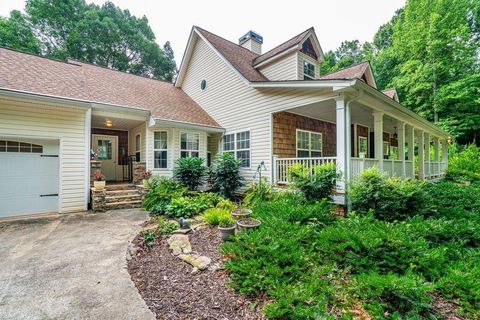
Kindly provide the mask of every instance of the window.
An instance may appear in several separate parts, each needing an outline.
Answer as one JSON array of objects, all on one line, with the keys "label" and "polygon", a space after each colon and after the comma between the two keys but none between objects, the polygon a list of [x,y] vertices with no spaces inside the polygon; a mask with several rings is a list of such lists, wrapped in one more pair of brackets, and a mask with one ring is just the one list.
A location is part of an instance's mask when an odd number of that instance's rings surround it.
[{"label": "window", "polygon": [[21,142],[15,141],[10,141],[0,140],[0,152],[11,152],[32,153],[43,153],[43,146],[39,145]]},{"label": "window", "polygon": [[207,85],[206,80],[202,80],[201,83],[201,85],[200,86],[202,91],[206,89],[206,83]]},{"label": "window", "polygon": [[390,148],[391,154],[391,158],[394,160],[398,160],[399,158],[398,149],[399,148],[395,146],[391,146]]},{"label": "window", "polygon": [[313,80],[315,76],[315,67],[313,64],[306,61],[304,61],[304,80]]},{"label": "window", "polygon": [[245,131],[241,132],[229,134],[226,134],[223,138],[223,151],[233,154],[235,158],[241,161],[241,167],[250,167],[251,160],[250,157],[251,156],[250,149],[250,131]]},{"label": "window", "polygon": [[359,157],[362,153],[366,156],[368,153],[368,139],[367,137],[359,136],[358,139],[358,147]]},{"label": "window", "polygon": [[197,133],[181,133],[181,158],[190,157],[199,157],[199,134]]},{"label": "window", "polygon": [[135,137],[135,151],[136,161],[141,161],[141,135],[139,134],[138,133]]},{"label": "window", "polygon": [[166,131],[157,131],[159,132],[154,132],[154,168],[163,169],[168,167],[168,139],[168,135]]},{"label": "window", "polygon": [[113,153],[112,145],[112,140],[110,139],[99,139],[98,142],[98,154],[97,159],[100,160],[112,160],[112,151]]},{"label": "window", "polygon": [[390,146],[389,142],[384,141],[383,144],[383,151],[384,157],[385,157],[389,158],[388,157],[390,153],[389,146],[390,148]]},{"label": "window", "polygon": [[296,136],[297,144],[297,157],[305,158],[312,157],[322,157],[322,149],[323,145],[322,140],[322,134],[320,133],[301,130],[297,130],[297,138]]}]

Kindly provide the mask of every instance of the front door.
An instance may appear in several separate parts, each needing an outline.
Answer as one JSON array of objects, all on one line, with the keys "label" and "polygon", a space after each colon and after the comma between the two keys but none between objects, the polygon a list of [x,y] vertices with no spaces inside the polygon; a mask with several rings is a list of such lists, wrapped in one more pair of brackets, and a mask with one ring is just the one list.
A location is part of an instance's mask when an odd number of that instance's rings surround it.
[{"label": "front door", "polygon": [[107,181],[115,181],[116,179],[117,150],[118,142],[116,136],[104,135],[92,135],[92,147],[93,151],[97,153],[97,160],[101,162],[102,168],[102,172],[105,176]]}]

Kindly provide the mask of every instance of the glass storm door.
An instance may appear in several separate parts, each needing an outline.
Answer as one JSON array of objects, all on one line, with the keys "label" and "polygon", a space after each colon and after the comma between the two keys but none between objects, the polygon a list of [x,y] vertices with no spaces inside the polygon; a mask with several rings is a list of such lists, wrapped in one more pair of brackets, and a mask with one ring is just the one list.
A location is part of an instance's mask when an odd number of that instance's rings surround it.
[{"label": "glass storm door", "polygon": [[98,135],[93,135],[92,140],[92,147],[93,151],[97,153],[97,160],[101,162],[102,166],[101,172],[105,175],[107,181],[115,181],[116,179],[117,150],[118,145],[116,136]]}]

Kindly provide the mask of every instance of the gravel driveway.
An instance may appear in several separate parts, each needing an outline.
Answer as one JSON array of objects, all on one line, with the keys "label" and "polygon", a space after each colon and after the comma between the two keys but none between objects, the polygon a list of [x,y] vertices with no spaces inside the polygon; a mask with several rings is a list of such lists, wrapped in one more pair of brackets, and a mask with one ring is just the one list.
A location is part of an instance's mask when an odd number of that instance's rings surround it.
[{"label": "gravel driveway", "polygon": [[87,213],[64,215],[57,217],[4,223],[0,222],[0,319],[154,319],[153,315],[147,307],[131,280],[127,270],[125,256],[128,245],[140,228],[140,224],[147,219],[147,215],[142,209],[128,209],[95,214]]}]

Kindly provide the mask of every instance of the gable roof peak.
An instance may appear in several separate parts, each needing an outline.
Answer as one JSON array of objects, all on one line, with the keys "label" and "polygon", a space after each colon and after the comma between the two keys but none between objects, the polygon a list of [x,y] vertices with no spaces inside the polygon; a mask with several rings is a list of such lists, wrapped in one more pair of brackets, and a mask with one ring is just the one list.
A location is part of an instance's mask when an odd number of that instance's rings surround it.
[{"label": "gable roof peak", "polygon": [[348,67],[320,76],[320,79],[327,79],[346,80],[361,79],[365,76],[367,84],[375,88],[376,88],[376,84],[370,62],[367,60],[352,65]]}]

